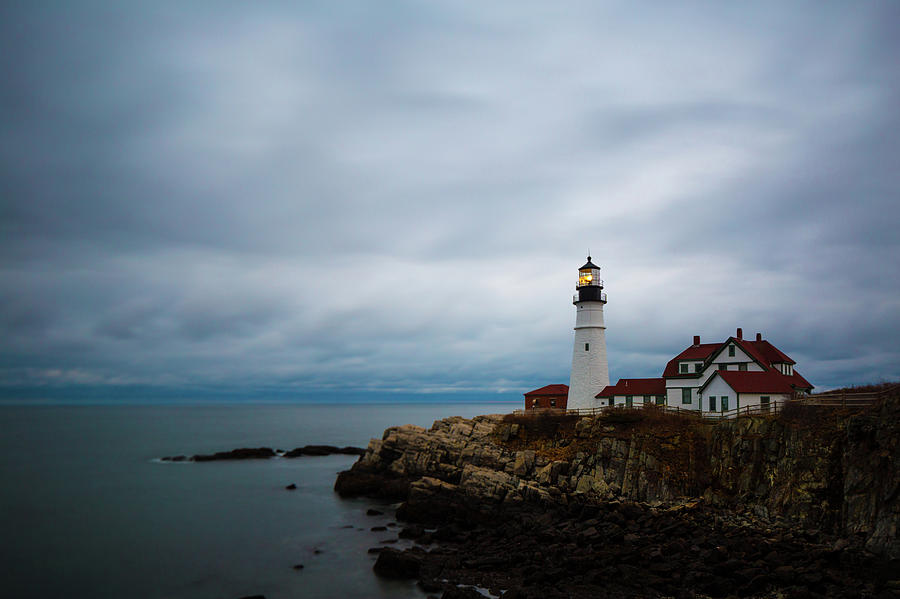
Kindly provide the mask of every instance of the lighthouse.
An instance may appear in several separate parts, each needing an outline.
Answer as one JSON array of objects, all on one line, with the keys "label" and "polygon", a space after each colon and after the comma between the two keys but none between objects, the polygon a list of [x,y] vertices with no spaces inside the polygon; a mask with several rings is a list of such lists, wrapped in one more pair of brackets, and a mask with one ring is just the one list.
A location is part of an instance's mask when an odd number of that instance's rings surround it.
[{"label": "lighthouse", "polygon": [[592,263],[589,255],[586,264],[580,268],[573,303],[576,307],[575,338],[567,404],[568,409],[594,408],[601,404],[594,396],[610,384],[607,358],[603,309],[607,301],[600,275],[600,267]]}]

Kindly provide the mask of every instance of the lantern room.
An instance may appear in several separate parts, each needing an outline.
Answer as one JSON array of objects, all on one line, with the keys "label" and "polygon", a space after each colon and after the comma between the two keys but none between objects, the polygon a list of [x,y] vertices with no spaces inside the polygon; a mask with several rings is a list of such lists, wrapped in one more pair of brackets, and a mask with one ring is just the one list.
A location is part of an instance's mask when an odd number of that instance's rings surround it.
[{"label": "lantern room", "polygon": [[603,281],[600,277],[600,267],[591,262],[591,258],[589,255],[587,263],[580,267],[576,288],[578,292],[573,299],[573,303],[592,301],[606,303],[606,295],[603,291]]},{"label": "lantern room", "polygon": [[579,274],[577,288],[580,288],[586,286],[597,286],[602,287],[603,285],[602,279],[600,279],[600,267],[599,267],[591,262],[591,257],[588,255],[588,262],[579,269]]}]

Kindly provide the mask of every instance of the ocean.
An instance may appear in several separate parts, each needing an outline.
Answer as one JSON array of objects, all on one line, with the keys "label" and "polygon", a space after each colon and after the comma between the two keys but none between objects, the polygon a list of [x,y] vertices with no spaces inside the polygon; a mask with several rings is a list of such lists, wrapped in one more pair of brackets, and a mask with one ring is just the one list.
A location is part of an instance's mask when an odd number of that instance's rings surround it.
[{"label": "ocean", "polygon": [[[397,538],[390,508],[366,499],[342,500],[331,490],[337,473],[352,466],[355,455],[204,463],[160,462],[162,456],[216,452],[241,447],[267,446],[285,450],[309,444],[364,446],[389,426],[408,423],[428,427],[438,418],[509,412],[519,404],[236,404],[204,405],[98,405],[0,406],[0,567],[3,596],[61,598],[230,599],[259,593],[273,599],[349,596],[400,599],[426,596],[412,583],[380,580],[371,570],[375,558],[366,549]],[[385,512],[384,516],[366,516],[370,506]],[[389,526],[386,532],[371,532],[373,526]],[[293,482],[298,490],[284,489]]]}]

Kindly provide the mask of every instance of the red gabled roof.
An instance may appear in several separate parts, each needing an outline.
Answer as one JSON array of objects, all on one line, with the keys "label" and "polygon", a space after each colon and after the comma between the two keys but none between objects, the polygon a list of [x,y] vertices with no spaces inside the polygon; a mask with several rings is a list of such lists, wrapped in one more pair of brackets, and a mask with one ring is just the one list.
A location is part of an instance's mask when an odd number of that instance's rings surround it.
[{"label": "red gabled roof", "polygon": [[766,340],[762,340],[760,341],[744,341],[744,344],[752,346],[762,357],[764,357],[768,364],[779,363],[796,364],[792,359]]},{"label": "red gabled roof", "polygon": [[662,378],[645,378],[641,379],[620,379],[615,385],[607,386],[599,393],[594,397],[609,397],[615,395],[662,395],[666,393],[665,380]]},{"label": "red gabled roof", "polygon": [[734,343],[737,345],[763,368],[767,370],[771,368],[771,361],[766,358],[759,350],[756,342],[752,342],[734,337],[730,337],[723,345],[723,347],[729,343]]},{"label": "red gabled roof", "polygon": [[[667,378],[680,376],[678,362],[689,360],[705,360],[717,349],[723,345],[720,343],[708,343],[706,344],[692,345],[683,351],[667,363],[662,376]],[[689,375],[696,376],[695,372]]]},{"label": "red gabled roof", "polygon": [[535,395],[546,396],[556,395],[559,396],[567,396],[569,388],[568,385],[562,384],[551,384],[528,392],[524,394],[526,397]]},{"label": "red gabled roof", "polygon": [[721,377],[736,393],[790,393],[794,392],[793,377],[784,375],[779,372],[772,370],[761,372],[720,370],[715,372],[701,388],[705,388],[716,376]]},{"label": "red gabled roof", "polygon": [[[796,362],[779,350],[767,340],[752,341],[730,337],[722,343],[704,344],[689,347],[667,363],[662,377],[668,378],[698,376],[699,374],[694,372],[683,374],[679,372],[679,363],[688,360],[706,360],[723,350],[729,343],[733,343],[741,348],[745,353],[759,364],[765,370],[771,369],[773,363],[786,363],[792,365]],[[811,388],[808,382],[803,379],[802,383]]]},{"label": "red gabled roof", "polygon": [[794,370],[792,375],[788,376],[788,378],[792,379],[792,383],[796,389],[803,389],[812,390],[814,386],[810,383],[801,375],[795,370]]}]

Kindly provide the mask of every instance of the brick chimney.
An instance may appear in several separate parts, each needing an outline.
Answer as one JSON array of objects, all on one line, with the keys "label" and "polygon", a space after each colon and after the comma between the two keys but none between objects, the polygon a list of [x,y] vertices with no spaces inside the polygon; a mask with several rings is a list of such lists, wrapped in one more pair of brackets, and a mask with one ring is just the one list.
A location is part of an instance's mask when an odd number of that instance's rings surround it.
[{"label": "brick chimney", "polygon": [[738,340],[742,340],[742,328],[740,327],[738,327],[736,331],[736,337]]},{"label": "brick chimney", "polygon": [[693,340],[693,346],[699,346],[700,342],[700,336],[698,335],[694,335]]},{"label": "brick chimney", "polygon": [[757,332],[756,335],[756,341],[758,342],[762,341],[762,336],[760,332]]}]

